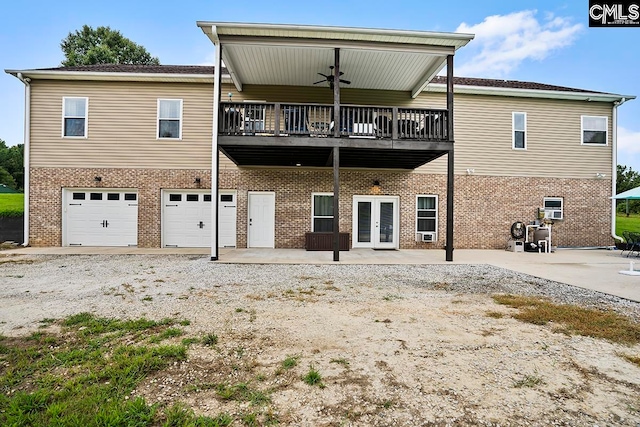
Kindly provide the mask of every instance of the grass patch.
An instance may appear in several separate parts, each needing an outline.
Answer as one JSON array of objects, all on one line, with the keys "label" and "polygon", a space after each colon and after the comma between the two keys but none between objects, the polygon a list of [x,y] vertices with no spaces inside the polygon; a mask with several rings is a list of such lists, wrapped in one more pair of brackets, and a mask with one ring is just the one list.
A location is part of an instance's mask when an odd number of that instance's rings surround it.
[{"label": "grass patch", "polygon": [[215,385],[211,388],[215,388],[217,396],[224,400],[233,400],[243,402],[248,402],[254,405],[266,404],[271,402],[271,398],[268,393],[250,387],[249,383],[244,382],[233,385],[229,385],[224,383]]},{"label": "grass patch", "polygon": [[286,370],[289,370],[293,368],[298,365],[299,356],[289,356],[281,363],[281,367]]},{"label": "grass patch", "polygon": [[10,193],[8,194],[0,194],[0,217],[18,217],[24,214],[24,194],[20,193]]},{"label": "grass patch", "polygon": [[190,410],[172,407],[164,410],[156,405],[150,405],[141,397],[131,398],[131,392],[149,375],[186,358],[186,347],[182,345],[149,345],[149,341],[161,341],[167,337],[175,336],[182,331],[172,326],[177,322],[168,318],[158,322],[145,319],[123,320],[100,318],[87,313],[82,313],[57,322],[62,330],[55,335],[42,330],[25,337],[18,338],[0,337],[0,425],[31,426],[148,426],[155,425],[178,426],[227,426],[233,421],[230,417],[223,418],[195,417]]},{"label": "grass patch", "polygon": [[538,385],[540,385],[544,384],[544,382],[541,377],[540,377],[536,375],[525,375],[522,379],[515,381],[513,385],[516,388],[522,388],[527,387],[532,388]]},{"label": "grass patch", "polygon": [[575,305],[561,304],[556,304],[544,299],[510,295],[494,295],[493,299],[499,304],[506,305],[519,310],[513,317],[522,321],[538,325],[545,325],[551,322],[559,324],[558,330],[562,332],[605,339],[612,342],[633,345],[640,342],[640,325],[627,318],[612,311],[584,308]]},{"label": "grass patch", "polygon": [[313,386],[320,386],[318,387],[323,388],[325,387],[323,383],[322,384],[322,379],[321,375],[318,370],[317,370],[311,365],[309,370],[306,375],[303,376],[302,379],[306,384]]},{"label": "grass patch", "polygon": [[218,336],[214,333],[207,333],[201,340],[202,344],[206,346],[215,346],[218,342]]},{"label": "grass patch", "polygon": [[344,358],[336,358],[330,360],[330,363],[334,363],[342,365],[347,368],[350,364],[348,360]]},{"label": "grass patch", "polygon": [[625,359],[631,363],[635,364],[636,366],[640,367],[640,357],[637,356],[623,355],[624,359]]},{"label": "grass patch", "polygon": [[498,319],[500,319],[504,317],[504,314],[499,312],[493,311],[489,311],[485,313],[487,317]]},{"label": "grass patch", "polygon": [[640,232],[640,214],[632,214],[628,217],[623,213],[617,213],[616,218],[616,233],[618,236],[622,236],[622,232],[626,231],[635,232]]}]

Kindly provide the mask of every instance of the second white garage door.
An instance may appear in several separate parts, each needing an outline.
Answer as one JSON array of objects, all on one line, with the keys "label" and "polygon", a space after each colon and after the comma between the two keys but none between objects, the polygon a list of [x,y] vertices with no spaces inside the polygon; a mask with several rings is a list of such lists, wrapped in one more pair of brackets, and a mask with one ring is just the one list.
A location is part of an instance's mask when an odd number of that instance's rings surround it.
[{"label": "second white garage door", "polygon": [[[211,247],[211,239],[212,221],[211,214],[211,195],[209,190],[202,191],[184,190],[163,190],[163,247]],[[219,191],[219,247],[236,247],[236,193],[232,191]]]}]

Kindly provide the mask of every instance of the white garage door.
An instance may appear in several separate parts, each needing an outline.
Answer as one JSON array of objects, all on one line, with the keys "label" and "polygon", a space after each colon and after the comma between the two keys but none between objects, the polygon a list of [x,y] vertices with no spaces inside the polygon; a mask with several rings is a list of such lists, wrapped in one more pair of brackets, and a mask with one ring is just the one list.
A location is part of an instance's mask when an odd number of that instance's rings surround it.
[{"label": "white garage door", "polygon": [[[163,247],[211,247],[211,232],[212,228],[211,195],[209,191],[177,190],[164,190],[163,195]],[[229,191],[219,191],[219,247],[236,247],[236,193]]]},{"label": "white garage door", "polygon": [[63,195],[64,214],[63,219],[63,246],[137,246],[138,198],[136,190],[103,189],[65,189]]}]

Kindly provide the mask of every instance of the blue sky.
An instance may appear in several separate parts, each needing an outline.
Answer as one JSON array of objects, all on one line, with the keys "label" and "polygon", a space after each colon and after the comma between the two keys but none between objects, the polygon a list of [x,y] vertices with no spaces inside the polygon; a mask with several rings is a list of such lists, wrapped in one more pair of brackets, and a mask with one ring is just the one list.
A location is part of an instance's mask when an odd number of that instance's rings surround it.
[{"label": "blue sky", "polygon": [[[26,69],[58,66],[63,59],[59,44],[62,39],[85,24],[95,27],[103,25],[121,31],[124,36],[144,46],[164,64],[211,64],[213,60],[213,45],[195,24],[197,20],[323,25],[476,33],[476,39],[456,54],[455,74],[460,76],[499,78],[530,81],[629,95],[640,95],[640,28],[588,28],[588,1],[460,1],[440,2],[423,0],[405,1],[341,1],[325,0],[314,2],[212,1],[176,0],[91,2],[69,0],[53,1],[36,0],[26,3],[5,1],[0,32],[0,69]],[[22,83],[3,72],[0,78],[0,137],[11,145],[23,142],[24,89]],[[619,108],[619,162],[640,171],[640,100],[633,100]]]}]

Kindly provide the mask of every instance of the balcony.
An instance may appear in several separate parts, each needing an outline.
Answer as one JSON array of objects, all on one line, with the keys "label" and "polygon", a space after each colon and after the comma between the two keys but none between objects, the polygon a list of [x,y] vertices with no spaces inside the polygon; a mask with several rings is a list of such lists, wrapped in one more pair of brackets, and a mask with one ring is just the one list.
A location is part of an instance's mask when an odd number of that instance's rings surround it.
[{"label": "balcony", "polygon": [[226,102],[220,104],[220,111],[218,131],[218,148],[231,160],[239,166],[331,167],[333,163],[333,147],[340,147],[340,167],[361,168],[414,169],[440,157],[454,148],[448,134],[448,110],[344,105],[340,105],[340,123],[336,139],[333,116],[334,106],[318,104]]},{"label": "balcony", "polygon": [[[242,103],[223,102],[220,108],[219,135],[236,136],[305,137],[335,137],[333,106],[317,104],[273,103]],[[441,109],[428,109],[372,106],[340,105],[339,138],[352,138],[449,142],[447,122],[449,111]]]}]

